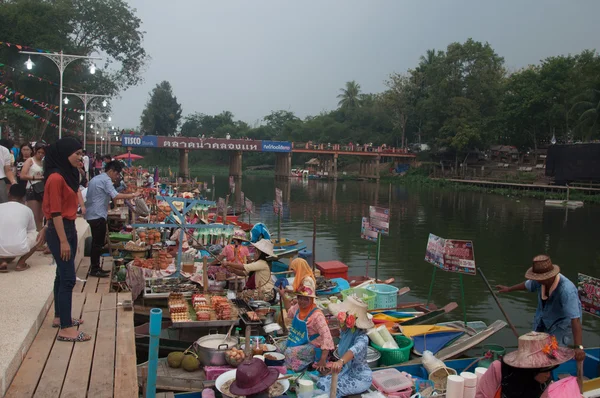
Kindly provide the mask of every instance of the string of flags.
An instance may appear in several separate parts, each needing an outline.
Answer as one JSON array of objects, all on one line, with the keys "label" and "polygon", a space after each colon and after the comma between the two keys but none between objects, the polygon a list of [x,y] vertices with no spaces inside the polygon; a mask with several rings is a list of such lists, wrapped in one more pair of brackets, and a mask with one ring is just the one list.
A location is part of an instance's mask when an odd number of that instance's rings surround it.
[{"label": "string of flags", "polygon": [[[0,93],[0,100],[4,99],[8,103],[9,103],[14,107],[23,110],[28,115],[39,121],[43,122],[50,126],[54,128],[58,128],[57,124],[52,122],[33,112],[19,104],[13,101],[9,98]],[[82,134],[81,132],[77,132],[63,127],[62,130],[63,132],[67,132],[72,134],[81,136]]]},{"label": "string of flags", "polygon": [[36,52],[41,53],[53,54],[56,53],[51,51],[35,48],[29,46],[11,43],[5,42],[0,41],[0,45],[2,45],[6,46],[10,48],[15,48],[19,50],[19,51],[23,50]]},{"label": "string of flags", "polygon": [[[59,106],[54,105],[25,96],[24,94],[11,88],[4,84],[5,83],[0,82],[0,89],[4,89],[5,95],[13,95],[17,97],[21,100],[25,100],[30,102],[40,107],[57,115],[59,114],[58,110]],[[63,111],[71,111],[81,113],[85,112],[83,110],[76,108],[71,108],[63,107]],[[67,119],[77,122],[73,119],[67,118],[66,116],[63,116],[64,119]]]},{"label": "string of flags", "polygon": [[[43,78],[27,72],[25,72],[14,67],[3,63],[0,63],[0,68],[6,68],[11,70],[12,72],[19,73],[29,78],[32,78],[37,80],[40,82],[45,82],[56,87],[60,87],[59,84],[48,79]],[[63,88],[72,91],[77,91],[77,89],[74,89],[70,87],[67,87],[63,85]],[[0,71],[0,75],[4,74],[4,72]]]}]

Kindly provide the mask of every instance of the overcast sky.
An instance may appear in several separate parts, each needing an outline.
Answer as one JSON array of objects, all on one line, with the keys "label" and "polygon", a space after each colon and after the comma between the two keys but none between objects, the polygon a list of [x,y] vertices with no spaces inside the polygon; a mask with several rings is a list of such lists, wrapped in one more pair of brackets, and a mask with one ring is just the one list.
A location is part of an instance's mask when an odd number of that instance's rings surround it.
[{"label": "overcast sky", "polygon": [[490,43],[511,69],[522,67],[550,56],[579,52],[598,45],[600,0],[503,0],[499,1],[477,0],[175,0],[128,0],[143,22],[142,29],[146,31],[144,47],[152,58],[144,74],[145,82],[122,93],[122,98],[114,103],[114,122],[122,128],[138,126],[141,113],[153,87],[162,80],[170,81],[185,115],[195,112],[214,114],[229,109],[236,117],[253,125],[273,110],[290,110],[303,117],[336,108],[338,90],[349,80],[356,80],[365,92],[381,92],[384,88],[384,81],[391,72],[403,72],[417,64],[420,56],[429,48],[444,49],[453,41],[464,42],[467,38]]}]

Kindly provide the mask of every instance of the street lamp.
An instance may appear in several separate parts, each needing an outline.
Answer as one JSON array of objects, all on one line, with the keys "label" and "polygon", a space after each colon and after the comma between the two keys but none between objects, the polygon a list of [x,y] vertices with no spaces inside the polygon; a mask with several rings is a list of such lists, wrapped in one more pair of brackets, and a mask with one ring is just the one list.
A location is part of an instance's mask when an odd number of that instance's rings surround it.
[{"label": "street lamp", "polygon": [[104,107],[108,106],[107,105],[107,101],[105,100],[103,100],[102,105]]},{"label": "street lamp", "polygon": [[65,106],[66,105],[70,102],[69,101],[68,97],[65,97],[63,103],[64,101]]},{"label": "street lamp", "polygon": [[[63,75],[65,68],[72,62],[81,59],[94,59],[99,60],[102,58],[96,57],[73,55],[66,55],[61,51],[58,53],[44,53],[25,51],[20,51],[21,53],[31,55],[41,55],[53,61],[59,70],[60,77],[59,94],[59,98],[63,98]],[[62,101],[59,101],[59,139],[62,138]],[[34,65],[29,56],[25,64],[28,70],[32,69]],[[90,69],[90,73],[95,73],[95,66],[92,62]]]},{"label": "street lamp", "polygon": [[[80,115],[80,120],[84,120],[84,115]],[[85,121],[84,123],[84,130],[85,128]]]},{"label": "street lamp", "polygon": [[[83,93],[74,93],[66,92],[65,95],[72,95],[78,97],[83,102],[84,108],[84,115],[80,116],[80,119],[84,121],[84,130],[83,134],[84,142],[85,149],[87,150],[86,134],[87,118],[87,108],[93,99],[98,98],[107,98],[111,96],[104,95],[88,94],[87,92]],[[67,99],[65,96],[65,102]],[[106,100],[102,101],[106,103]],[[93,128],[93,125],[90,127]]]}]

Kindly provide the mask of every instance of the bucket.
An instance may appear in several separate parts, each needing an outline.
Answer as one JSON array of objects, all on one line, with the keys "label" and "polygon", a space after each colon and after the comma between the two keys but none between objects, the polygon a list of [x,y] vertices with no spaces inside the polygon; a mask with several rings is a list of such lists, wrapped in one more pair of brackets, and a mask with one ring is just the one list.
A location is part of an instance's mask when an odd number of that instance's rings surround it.
[{"label": "bucket", "polygon": [[478,367],[488,368],[494,360],[498,360],[505,355],[506,350],[503,346],[492,344],[486,344],[488,345],[483,345],[482,349],[483,349],[482,355],[483,359],[478,362]]},{"label": "bucket", "polygon": [[447,380],[448,376],[453,375],[458,375],[455,369],[449,368],[444,365],[433,369],[429,374],[429,378],[434,384],[434,388],[442,392],[446,391]]}]

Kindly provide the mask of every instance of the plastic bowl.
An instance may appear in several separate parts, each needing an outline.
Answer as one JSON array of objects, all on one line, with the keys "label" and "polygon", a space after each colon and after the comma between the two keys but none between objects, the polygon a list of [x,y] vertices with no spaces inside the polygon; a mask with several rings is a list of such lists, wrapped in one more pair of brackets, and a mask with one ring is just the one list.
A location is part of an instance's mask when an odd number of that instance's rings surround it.
[{"label": "plastic bowl", "polygon": [[[285,355],[280,353],[274,352],[269,352],[264,354],[264,360],[266,365],[269,366],[280,366],[284,365],[285,359]],[[276,358],[272,359],[268,357]]]}]

